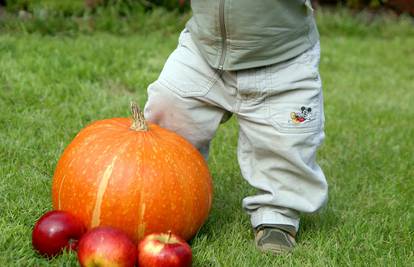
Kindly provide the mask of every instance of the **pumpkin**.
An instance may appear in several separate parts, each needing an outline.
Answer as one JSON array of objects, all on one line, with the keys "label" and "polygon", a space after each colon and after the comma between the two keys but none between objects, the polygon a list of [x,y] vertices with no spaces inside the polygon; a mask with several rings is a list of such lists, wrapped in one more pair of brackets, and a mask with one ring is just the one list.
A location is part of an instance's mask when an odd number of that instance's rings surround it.
[{"label": "pumpkin", "polygon": [[150,233],[171,231],[187,240],[192,238],[207,219],[212,204],[212,186],[211,177],[206,162],[198,150],[181,136],[155,124],[146,122],[142,113],[136,105],[132,104],[133,118],[114,118],[97,121],[82,129],[64,151],[57,164],[53,178],[52,197],[54,209],[67,211],[80,218],[89,229],[98,226],[109,226],[124,230],[136,243]]}]

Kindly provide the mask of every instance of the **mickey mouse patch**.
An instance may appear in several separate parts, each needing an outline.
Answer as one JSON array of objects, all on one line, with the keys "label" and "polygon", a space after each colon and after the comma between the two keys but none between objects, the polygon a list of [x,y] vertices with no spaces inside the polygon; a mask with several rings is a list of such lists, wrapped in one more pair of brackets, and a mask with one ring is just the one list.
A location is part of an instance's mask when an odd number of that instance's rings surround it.
[{"label": "mickey mouse patch", "polygon": [[309,107],[302,106],[299,112],[291,112],[290,114],[291,120],[289,120],[289,123],[298,124],[303,123],[307,121],[311,121],[313,119],[312,116],[312,109]]}]

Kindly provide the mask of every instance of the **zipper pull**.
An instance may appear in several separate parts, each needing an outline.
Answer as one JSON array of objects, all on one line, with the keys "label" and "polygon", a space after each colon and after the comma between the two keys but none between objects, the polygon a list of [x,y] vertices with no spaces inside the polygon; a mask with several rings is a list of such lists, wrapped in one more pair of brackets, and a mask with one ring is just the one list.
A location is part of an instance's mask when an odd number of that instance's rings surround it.
[{"label": "zipper pull", "polygon": [[308,7],[313,13],[314,9],[313,8],[310,0],[305,0],[305,6]]}]

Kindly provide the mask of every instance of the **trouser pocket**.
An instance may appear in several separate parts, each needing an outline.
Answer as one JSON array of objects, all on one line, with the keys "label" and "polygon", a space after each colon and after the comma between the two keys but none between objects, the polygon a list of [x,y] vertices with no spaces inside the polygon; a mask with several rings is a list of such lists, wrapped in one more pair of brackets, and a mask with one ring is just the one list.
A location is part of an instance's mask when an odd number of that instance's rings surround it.
[{"label": "trouser pocket", "polygon": [[184,30],[181,34],[179,40],[179,44],[175,51],[170,55],[158,79],[163,85],[174,91],[179,95],[183,97],[198,97],[206,95],[219,77],[217,71],[211,68],[201,55],[191,38],[190,32]]},{"label": "trouser pocket", "polygon": [[323,108],[322,87],[318,69],[320,53],[319,48],[319,44],[316,45],[301,55],[287,62],[270,66],[267,69],[266,89],[267,93],[266,101],[265,101],[268,114],[268,120],[279,132],[296,133],[314,132],[322,130],[323,124]]}]

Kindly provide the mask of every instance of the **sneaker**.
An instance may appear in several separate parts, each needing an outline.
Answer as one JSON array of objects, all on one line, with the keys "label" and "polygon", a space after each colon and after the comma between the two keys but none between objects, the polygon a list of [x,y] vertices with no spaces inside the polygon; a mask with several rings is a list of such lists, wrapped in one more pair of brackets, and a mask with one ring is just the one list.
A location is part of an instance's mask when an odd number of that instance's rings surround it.
[{"label": "sneaker", "polygon": [[287,253],[292,251],[296,244],[295,240],[295,236],[296,232],[293,226],[287,225],[262,225],[255,229],[255,244],[258,249],[264,252],[271,252],[277,254]]}]

